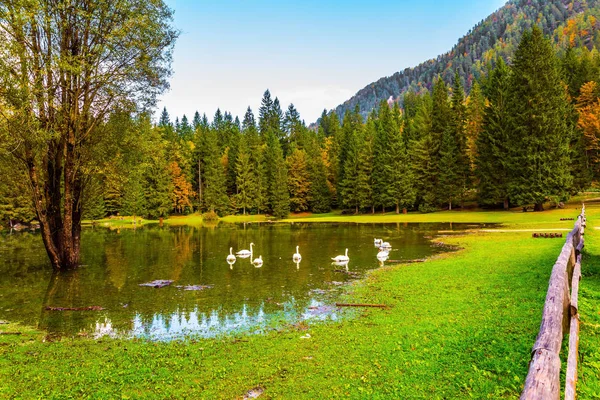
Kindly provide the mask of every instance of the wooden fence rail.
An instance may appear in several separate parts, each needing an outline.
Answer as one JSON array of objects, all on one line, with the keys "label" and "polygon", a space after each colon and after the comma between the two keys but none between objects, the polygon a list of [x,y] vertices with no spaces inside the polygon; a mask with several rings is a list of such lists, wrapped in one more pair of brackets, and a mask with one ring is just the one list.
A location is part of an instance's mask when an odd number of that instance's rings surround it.
[{"label": "wooden fence rail", "polygon": [[535,343],[533,347],[529,370],[520,399],[525,400],[558,400],[560,396],[560,371],[561,367],[560,354],[562,341],[565,334],[569,332],[569,349],[567,363],[565,394],[565,400],[575,399],[576,393],[577,367],[579,332],[578,295],[579,282],[581,278],[581,252],[584,245],[585,207],[584,205],[573,229],[567,236],[566,241],[552,271],[542,317],[540,329]]}]

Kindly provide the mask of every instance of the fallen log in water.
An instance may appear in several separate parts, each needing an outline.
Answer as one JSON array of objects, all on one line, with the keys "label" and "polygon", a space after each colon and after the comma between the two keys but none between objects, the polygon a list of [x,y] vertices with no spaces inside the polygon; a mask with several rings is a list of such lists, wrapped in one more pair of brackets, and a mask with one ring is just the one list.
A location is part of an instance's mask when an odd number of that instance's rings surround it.
[{"label": "fallen log in water", "polygon": [[70,307],[64,308],[66,307],[54,307],[48,306],[44,308],[49,311],[101,311],[106,309],[100,306],[79,307],[74,308]]},{"label": "fallen log in water", "polygon": [[176,288],[185,290],[186,291],[199,291],[207,289],[213,288],[213,285],[188,285],[186,286],[176,286]]},{"label": "fallen log in water", "polygon": [[19,332],[0,332],[0,335],[20,335],[23,333]]},{"label": "fallen log in water", "polygon": [[172,280],[156,280],[151,282],[140,284],[139,285],[139,286],[152,287],[156,288],[160,288],[171,285],[174,281]]},{"label": "fallen log in water", "polygon": [[335,303],[336,307],[364,307],[383,308],[387,308],[390,306],[383,304],[369,304],[351,303]]}]

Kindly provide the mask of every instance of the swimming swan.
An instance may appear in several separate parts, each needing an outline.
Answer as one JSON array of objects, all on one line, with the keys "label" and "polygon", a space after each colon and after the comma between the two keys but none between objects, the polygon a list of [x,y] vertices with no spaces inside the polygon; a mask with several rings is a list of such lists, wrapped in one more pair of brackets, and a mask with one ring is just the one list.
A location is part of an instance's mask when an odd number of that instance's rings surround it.
[{"label": "swimming swan", "polygon": [[332,258],[333,261],[338,262],[345,262],[349,261],[348,252],[348,248],[346,248],[345,253],[345,255],[339,255],[334,258]]},{"label": "swimming swan", "polygon": [[255,267],[259,268],[261,267],[263,263],[262,256],[258,256],[260,257],[253,260],[253,265],[254,263]]},{"label": "swimming swan", "polygon": [[302,258],[301,254],[299,252],[299,246],[296,246],[296,252],[297,253],[293,254],[293,261],[295,261],[296,262],[301,260]]},{"label": "swimming swan", "polygon": [[230,253],[227,257],[227,262],[234,262],[236,261],[236,257],[232,252],[232,247],[230,247]]},{"label": "swimming swan", "polygon": [[246,250],[246,249],[238,251],[236,254],[239,256],[246,258],[252,255],[253,247],[254,244],[252,242],[250,245],[250,250]]}]

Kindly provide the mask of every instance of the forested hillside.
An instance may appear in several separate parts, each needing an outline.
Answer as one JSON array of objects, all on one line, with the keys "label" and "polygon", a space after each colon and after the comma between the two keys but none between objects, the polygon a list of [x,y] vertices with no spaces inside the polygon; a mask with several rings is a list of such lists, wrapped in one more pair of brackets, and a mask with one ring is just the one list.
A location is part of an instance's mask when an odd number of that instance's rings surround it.
[{"label": "forested hillside", "polygon": [[432,88],[435,79],[439,76],[446,82],[451,82],[457,70],[466,90],[469,94],[473,83],[484,75],[489,63],[494,63],[498,56],[510,63],[524,31],[536,24],[563,49],[570,45],[581,47],[586,46],[590,51],[600,46],[599,24],[600,12],[600,1],[596,0],[511,0],[503,7],[482,21],[457,42],[452,50],[434,59],[429,60],[419,65],[380,79],[363,88],[353,97],[336,108],[337,115],[342,119],[346,111],[353,110],[358,105],[362,116],[366,117],[371,110],[375,108],[381,100],[392,98],[397,101],[401,100],[401,95],[407,91],[421,93]]}]

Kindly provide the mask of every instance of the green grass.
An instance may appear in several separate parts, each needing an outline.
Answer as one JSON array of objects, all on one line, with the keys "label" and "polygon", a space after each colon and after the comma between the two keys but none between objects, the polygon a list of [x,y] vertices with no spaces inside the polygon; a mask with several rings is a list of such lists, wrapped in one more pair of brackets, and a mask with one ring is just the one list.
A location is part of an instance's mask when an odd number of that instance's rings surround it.
[{"label": "green grass", "polygon": [[600,228],[600,204],[588,204],[586,208],[587,220],[587,227],[585,237],[585,246],[582,259],[582,279],[580,283],[579,301],[580,313],[580,338],[579,357],[580,363],[578,371],[578,393],[580,399],[600,399],[600,393],[600,271],[600,242],[599,231],[595,228]]},{"label": "green grass", "polygon": [[[447,213],[349,217],[334,215],[310,218],[311,221],[344,220],[363,222],[386,222],[397,219],[403,222],[504,222],[508,232],[482,232],[460,237],[443,238],[444,242],[462,247],[460,251],[439,256],[425,263],[393,266],[378,270],[351,287],[346,295],[348,301],[389,304],[390,309],[361,309],[356,317],[342,322],[310,325],[306,331],[291,327],[266,334],[220,339],[165,343],[111,340],[65,339],[54,342],[42,340],[39,332],[29,330],[18,336],[0,335],[0,397],[47,398],[87,397],[92,398],[234,398],[259,385],[266,390],[261,398],[315,399],[320,398],[429,398],[433,399],[476,398],[517,398],[526,375],[532,346],[538,330],[550,272],[563,244],[561,239],[531,239],[531,232],[509,231],[529,227],[543,229],[572,227],[574,221],[560,222],[561,217],[575,217],[578,213],[574,204],[570,209],[540,213],[464,211]],[[582,354],[590,354],[591,364],[582,369],[582,390],[589,394],[598,390],[599,338],[587,321],[589,310],[585,309],[582,332]],[[585,304],[597,314],[599,294],[582,283],[582,315]],[[588,227],[587,252],[597,251],[592,230]],[[0,325],[0,330],[21,328],[12,326]],[[310,332],[311,339],[300,338]]]}]

